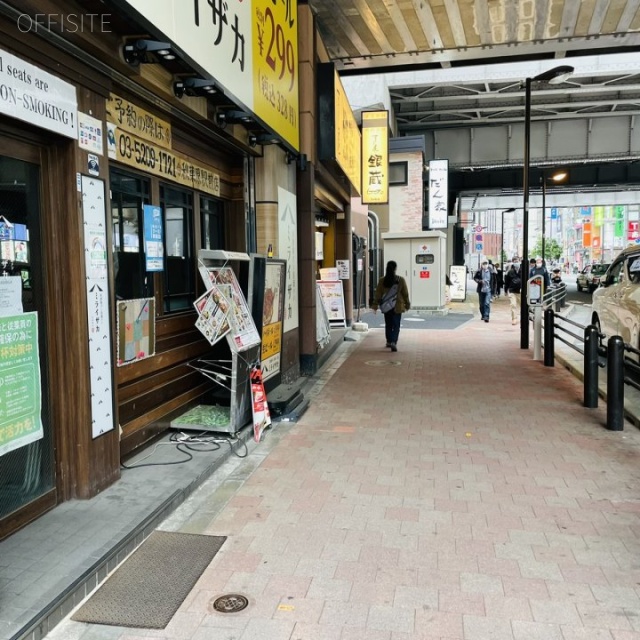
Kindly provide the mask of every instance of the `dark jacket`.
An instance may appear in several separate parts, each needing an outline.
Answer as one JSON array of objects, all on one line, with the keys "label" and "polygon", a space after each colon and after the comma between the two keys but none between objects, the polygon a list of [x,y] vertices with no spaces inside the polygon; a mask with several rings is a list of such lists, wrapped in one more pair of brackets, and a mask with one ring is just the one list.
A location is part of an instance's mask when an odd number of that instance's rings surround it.
[{"label": "dark jacket", "polygon": [[[509,293],[515,293],[517,294],[521,292],[521,282],[520,269],[512,265],[507,272],[505,278],[505,284],[504,282],[505,290]],[[514,284],[514,279],[518,278],[517,279],[517,284]]]},{"label": "dark jacket", "polygon": [[[395,314],[401,314],[410,309],[410,303],[407,284],[404,278],[400,276],[396,276],[396,279],[399,283],[395,309]],[[377,310],[381,300],[390,288],[384,285],[384,277],[381,277],[378,283],[373,298],[373,302],[371,306],[372,310]]]},{"label": "dark jacket", "polygon": [[543,266],[539,267],[535,266],[531,269],[529,274],[529,278],[536,276],[543,276],[544,288],[546,291],[550,285],[550,278],[548,270]]},{"label": "dark jacket", "polygon": [[[477,285],[476,291],[479,293],[481,292],[483,279],[482,276],[482,269],[478,269],[475,273],[473,278]],[[489,293],[492,294],[496,291],[496,278],[495,269],[489,268],[490,276],[490,280],[489,284],[490,288]]]}]

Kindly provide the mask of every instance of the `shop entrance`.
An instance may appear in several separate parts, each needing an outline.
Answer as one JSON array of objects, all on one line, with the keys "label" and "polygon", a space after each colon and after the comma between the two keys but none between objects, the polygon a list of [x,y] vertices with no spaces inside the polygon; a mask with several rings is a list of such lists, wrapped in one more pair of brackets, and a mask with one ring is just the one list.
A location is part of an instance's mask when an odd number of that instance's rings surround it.
[{"label": "shop entrance", "polygon": [[[5,297],[0,314],[0,398],[2,402],[0,414],[0,540],[54,506],[56,502],[54,448],[48,401],[45,301],[40,230],[41,192],[40,148],[0,135],[0,265],[0,276],[3,280]],[[37,325],[37,334],[30,333],[32,342],[26,339],[24,332]],[[39,399],[41,406],[40,416],[35,409]]]}]

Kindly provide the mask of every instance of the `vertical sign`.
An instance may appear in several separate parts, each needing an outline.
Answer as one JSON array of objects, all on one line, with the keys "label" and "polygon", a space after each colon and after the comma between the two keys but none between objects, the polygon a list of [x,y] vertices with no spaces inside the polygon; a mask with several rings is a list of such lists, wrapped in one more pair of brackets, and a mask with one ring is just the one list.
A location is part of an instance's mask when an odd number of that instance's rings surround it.
[{"label": "vertical sign", "polygon": [[361,155],[362,167],[362,183],[361,196],[363,204],[388,204],[388,111],[363,111],[362,116],[362,151]]},{"label": "vertical sign", "polygon": [[622,238],[624,235],[624,220],[625,206],[615,206],[614,209],[615,222],[614,233],[614,238]]},{"label": "vertical sign", "polygon": [[145,256],[146,260],[146,272],[164,271],[163,257],[164,253],[163,248],[163,236],[162,213],[161,207],[146,204],[143,205],[144,223]]},{"label": "vertical sign", "polygon": [[87,301],[89,340],[89,352],[92,422],[92,437],[95,438],[114,429],[112,381],[112,359],[108,280],[107,273],[105,188],[103,180],[82,175],[82,200],[83,204]]},{"label": "vertical sign", "polygon": [[448,206],[448,160],[444,160],[431,160],[429,163],[429,227],[430,229],[447,228]]},{"label": "vertical sign", "polygon": [[18,315],[7,316],[0,319],[0,456],[43,438],[43,428],[41,420],[41,391],[40,368],[38,345],[38,321],[36,311]]},{"label": "vertical sign", "polygon": [[298,262],[297,239],[297,200],[296,195],[278,186],[278,257],[286,261],[286,281],[283,332],[286,333],[299,325],[298,305]]},{"label": "vertical sign", "polygon": [[594,212],[594,216],[593,221],[595,227],[602,227],[604,223],[605,213],[604,207],[600,206],[593,207]]},{"label": "vertical sign", "polygon": [[558,219],[558,208],[554,208],[556,207],[552,208],[551,209],[551,220],[555,220]]},{"label": "vertical sign", "polygon": [[586,222],[583,224],[582,235],[582,243],[584,248],[591,247],[592,241],[592,226],[591,222]]}]

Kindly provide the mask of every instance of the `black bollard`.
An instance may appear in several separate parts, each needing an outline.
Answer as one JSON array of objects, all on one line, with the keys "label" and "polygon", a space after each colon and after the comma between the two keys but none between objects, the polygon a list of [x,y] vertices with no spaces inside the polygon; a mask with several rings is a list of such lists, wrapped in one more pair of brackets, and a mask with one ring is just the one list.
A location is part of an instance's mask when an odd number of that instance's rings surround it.
[{"label": "black bollard", "polygon": [[597,408],[598,404],[598,356],[599,334],[597,328],[593,325],[588,325],[584,331],[584,401],[583,403],[586,408]]},{"label": "black bollard", "polygon": [[547,308],[544,313],[544,366],[553,367],[555,363],[554,334],[554,321],[555,315],[553,309]]},{"label": "black bollard", "polygon": [[607,429],[615,431],[621,431],[624,427],[624,340],[619,336],[611,336],[608,341],[607,348]]}]

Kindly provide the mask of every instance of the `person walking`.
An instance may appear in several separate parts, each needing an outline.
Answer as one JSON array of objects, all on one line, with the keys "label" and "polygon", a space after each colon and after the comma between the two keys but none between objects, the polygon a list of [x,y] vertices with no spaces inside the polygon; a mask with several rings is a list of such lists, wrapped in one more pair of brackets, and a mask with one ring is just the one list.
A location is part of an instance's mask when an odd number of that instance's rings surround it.
[{"label": "person walking", "polygon": [[498,264],[494,267],[496,267],[496,297],[500,299],[501,291],[504,286],[504,272],[502,264]]},{"label": "person walking", "polygon": [[535,263],[530,271],[529,278],[536,276],[542,276],[544,285],[543,293],[549,289],[550,283],[550,276],[548,271],[541,257],[537,257],[535,260]]},{"label": "person walking", "polygon": [[510,303],[511,319],[512,325],[516,325],[518,323],[518,319],[520,306],[520,297],[522,284],[520,270],[520,265],[514,260],[506,274],[504,283],[505,291],[509,297]]},{"label": "person walking", "polygon": [[410,309],[410,303],[408,289],[405,279],[396,274],[397,264],[394,260],[389,260],[386,265],[385,274],[378,282],[374,296],[374,301],[372,308],[376,314],[379,307],[384,316],[385,326],[386,347],[390,347],[392,352],[397,352],[397,348],[402,314]]},{"label": "person walking", "polygon": [[474,280],[477,284],[477,291],[479,298],[479,307],[481,318],[484,322],[489,322],[491,300],[494,275],[490,269],[487,261],[483,261],[480,269],[474,274]]}]

